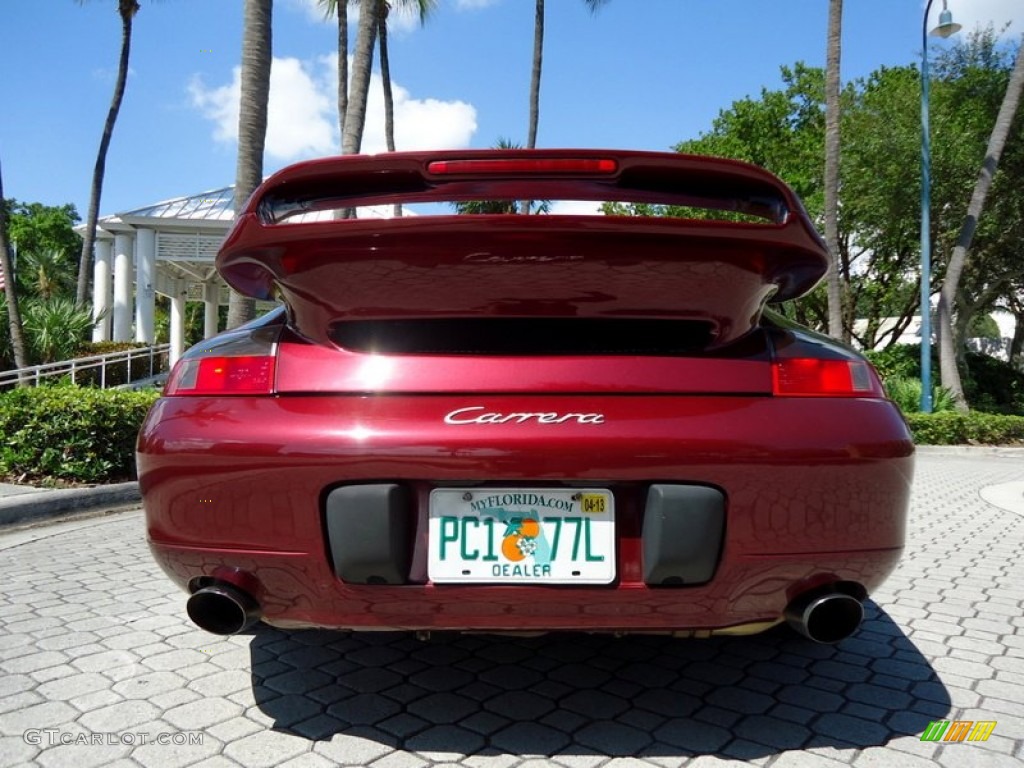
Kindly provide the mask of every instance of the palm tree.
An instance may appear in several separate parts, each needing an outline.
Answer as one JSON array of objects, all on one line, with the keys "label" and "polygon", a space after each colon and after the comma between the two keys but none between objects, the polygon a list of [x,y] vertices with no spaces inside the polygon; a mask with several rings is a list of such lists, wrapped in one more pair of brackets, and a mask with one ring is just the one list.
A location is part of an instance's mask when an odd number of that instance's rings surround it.
[{"label": "palm tree", "polygon": [[2,280],[8,319],[9,334],[16,368],[25,368],[28,364],[23,324],[18,305],[18,300],[14,276],[10,246],[7,236],[8,228],[7,206],[3,194],[2,171],[0,171],[0,280]]},{"label": "palm tree", "polygon": [[[530,94],[528,135],[527,142],[527,148],[533,150],[536,146],[536,142],[539,118],[539,97],[542,68],[545,8],[544,0],[535,0],[535,17],[534,40]],[[583,0],[591,13],[595,13],[607,0]],[[530,201],[522,201],[522,213],[530,213]]]},{"label": "palm tree", "polygon": [[829,321],[829,334],[840,341],[844,338],[838,226],[839,164],[840,158],[840,70],[842,7],[842,0],[830,0],[827,41],[826,88],[825,168],[824,173],[825,236],[830,255],[827,283],[827,298]]},{"label": "palm tree", "polygon": [[320,5],[323,9],[326,17],[337,15],[338,28],[337,35],[337,60],[338,80],[337,99],[338,105],[339,137],[344,137],[348,98],[348,3],[352,0],[318,0]]},{"label": "palm tree", "polygon": [[[396,151],[394,135],[394,108],[388,49],[388,41],[387,24],[392,5],[386,0],[380,0],[379,9],[380,16],[378,20],[379,56],[383,89],[385,117],[385,135],[387,148],[390,153]],[[398,6],[411,7],[415,6],[421,25],[425,23],[427,16],[436,6],[438,0],[397,0]],[[396,218],[402,216],[402,204],[394,204],[394,214]]]},{"label": "palm tree", "polygon": [[[244,0],[238,151],[234,195],[234,207],[236,219],[250,196],[262,180],[272,56],[272,0]],[[255,303],[253,299],[244,297],[232,290],[230,294],[227,327],[234,328],[255,317]]]},{"label": "palm tree", "polygon": [[1003,150],[1013,123],[1024,86],[1024,38],[1022,38],[1001,106],[991,132],[985,156],[956,245],[951,255],[941,289],[938,310],[941,382],[944,387],[952,392],[958,410],[967,412],[968,408],[958,367],[952,319],[952,308],[959,292],[959,281],[967,262],[968,252]]},{"label": "palm tree", "polygon": [[[348,106],[348,61],[347,4],[356,0],[338,1],[340,0],[317,0],[327,17],[337,14],[338,22],[338,108],[340,135],[344,137]],[[383,86],[385,113],[385,134],[388,151],[395,151],[393,100],[388,49],[388,36],[387,25],[393,5],[392,0],[378,0],[377,7],[378,14],[376,36],[380,43],[379,54]],[[413,8],[417,13],[421,23],[425,23],[427,16],[436,8],[438,0],[394,0],[394,5],[403,8]]]},{"label": "palm tree", "polygon": [[118,71],[112,100],[105,123],[94,169],[88,214],[79,264],[76,298],[76,302],[80,307],[86,303],[90,275],[92,256],[105,168],[106,156],[125,90],[129,63],[132,25],[135,14],[141,9],[137,0],[118,0],[118,10],[122,25],[122,40]]},{"label": "palm tree", "polygon": [[44,301],[60,297],[70,297],[74,292],[74,264],[70,263],[69,254],[65,251],[52,248],[34,250],[26,248],[19,255],[19,266],[18,279],[22,288],[26,289],[26,293]]},{"label": "palm tree", "polygon": [[[545,7],[544,0],[535,0],[535,18],[534,41],[530,95],[530,107],[527,149],[535,149],[539,116],[539,96],[542,67]],[[592,13],[609,0],[583,0],[587,7]]]},{"label": "palm tree", "polygon": [[360,150],[365,124],[367,98],[372,67],[373,51],[377,34],[380,5],[380,0],[360,0],[360,12],[352,70],[351,81],[342,137],[342,154],[358,154]]}]

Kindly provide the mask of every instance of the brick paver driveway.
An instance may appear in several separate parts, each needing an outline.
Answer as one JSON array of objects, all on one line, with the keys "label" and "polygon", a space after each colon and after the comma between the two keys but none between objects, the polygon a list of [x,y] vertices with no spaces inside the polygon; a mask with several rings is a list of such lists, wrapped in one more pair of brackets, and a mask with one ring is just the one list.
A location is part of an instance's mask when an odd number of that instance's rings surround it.
[{"label": "brick paver driveway", "polygon": [[[739,760],[769,766],[1009,766],[1024,762],[1024,453],[991,451],[971,454],[924,453],[920,456],[907,556],[899,570],[869,605],[863,629],[837,647],[816,646],[783,629],[746,639],[685,640],[567,635],[522,639],[475,636],[436,637],[425,643],[405,634],[284,633],[262,626],[251,634],[222,639],[197,630],[184,618],[184,600],[155,567],[144,544],[142,516],[136,513],[0,536],[0,764],[6,766],[298,766],[371,765],[378,768],[448,764],[486,768],[517,766],[708,766]],[[987,742],[933,743],[919,740],[930,720],[997,721]]]}]

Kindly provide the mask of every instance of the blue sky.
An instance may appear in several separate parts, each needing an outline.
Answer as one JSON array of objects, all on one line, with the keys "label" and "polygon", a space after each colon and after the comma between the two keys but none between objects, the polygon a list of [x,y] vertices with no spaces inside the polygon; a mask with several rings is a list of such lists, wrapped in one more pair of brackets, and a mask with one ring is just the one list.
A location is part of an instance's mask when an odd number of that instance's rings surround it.
[{"label": "blue sky", "polygon": [[[716,114],[735,100],[780,85],[779,67],[800,60],[823,67],[828,0],[611,0],[593,16],[580,0],[548,0],[539,146],[605,147],[664,150],[709,128]],[[241,0],[144,0],[136,18],[128,87],[108,157],[101,213],[107,214],[231,184],[235,173],[236,84],[241,35]],[[72,201],[85,216],[95,155],[112,90],[121,38],[115,0],[4,0],[0,6],[0,154],[5,196],[56,205]],[[395,19],[391,42],[392,76],[396,87],[398,148],[488,147],[501,136],[525,143],[533,27],[533,3],[529,0],[440,0],[439,8],[422,29],[413,19]],[[264,171],[269,173],[292,162],[338,151],[334,73],[336,27],[315,11],[315,0],[275,0],[271,125]],[[863,76],[882,65],[917,63],[920,53],[922,0],[849,0],[845,3],[842,80]],[[1024,3],[1019,0],[947,0],[957,20],[970,29],[979,23],[1011,24],[1007,35],[1024,33]],[[380,81],[374,80],[364,152],[383,150]]]}]

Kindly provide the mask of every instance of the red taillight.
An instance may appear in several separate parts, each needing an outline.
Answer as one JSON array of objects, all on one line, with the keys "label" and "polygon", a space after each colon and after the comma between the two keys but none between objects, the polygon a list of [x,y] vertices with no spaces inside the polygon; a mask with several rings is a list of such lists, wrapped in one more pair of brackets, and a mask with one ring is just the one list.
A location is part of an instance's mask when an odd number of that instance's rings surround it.
[{"label": "red taillight", "polygon": [[169,378],[164,390],[164,395],[237,395],[270,393],[273,388],[275,358],[271,356],[222,356],[183,359],[176,365]]},{"label": "red taillight", "polygon": [[868,362],[853,360],[827,360],[810,358],[778,359],[773,365],[773,391],[775,395],[813,397],[874,397],[883,396],[882,386]]},{"label": "red taillight", "polygon": [[487,159],[441,160],[428,163],[428,172],[437,175],[453,175],[486,174],[496,176],[507,175],[582,174],[607,174],[614,173],[618,166],[614,159],[602,158],[542,158],[538,159]]}]

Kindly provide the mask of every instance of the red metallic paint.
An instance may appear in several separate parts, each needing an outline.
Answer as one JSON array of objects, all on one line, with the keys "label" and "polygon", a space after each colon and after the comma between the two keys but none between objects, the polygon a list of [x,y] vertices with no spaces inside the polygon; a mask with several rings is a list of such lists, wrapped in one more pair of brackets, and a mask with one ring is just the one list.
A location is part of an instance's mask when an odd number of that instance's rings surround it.
[{"label": "red metallic paint", "polygon": [[[250,572],[264,585],[266,620],[342,627],[656,629],[708,628],[778,618],[796,585],[826,576],[875,588],[895,565],[902,548],[913,448],[903,423],[891,404],[883,400],[689,396],[436,396],[351,395],[161,399],[140,432],[139,469],[153,551],[168,574],[181,585],[224,565]],[[583,480],[615,490],[619,534],[618,579],[613,587],[437,587],[426,583],[426,496],[435,484],[475,483],[480,477],[496,484],[550,485]],[[422,584],[397,587],[343,585],[331,572],[323,538],[321,494],[335,484],[371,480],[412,482],[421,499],[411,580]],[[726,547],[714,580],[703,587],[647,588],[640,582],[640,522],[645,488],[652,480],[712,485],[728,496]],[[604,413],[606,424],[444,425],[446,412],[477,401],[493,411],[567,410]]]}]

